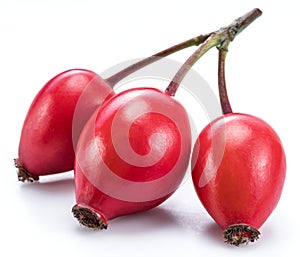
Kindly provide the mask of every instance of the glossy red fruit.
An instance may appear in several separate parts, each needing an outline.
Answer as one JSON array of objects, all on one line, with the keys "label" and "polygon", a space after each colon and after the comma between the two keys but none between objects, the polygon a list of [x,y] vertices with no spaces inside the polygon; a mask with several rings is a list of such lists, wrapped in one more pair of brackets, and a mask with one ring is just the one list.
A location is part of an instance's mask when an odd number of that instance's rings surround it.
[{"label": "glossy red fruit", "polygon": [[251,242],[258,238],[259,234],[258,230],[267,219],[277,205],[281,195],[284,183],[286,172],[286,160],[284,150],[281,142],[278,136],[272,128],[264,121],[256,117],[244,114],[234,113],[229,113],[215,120],[203,129],[196,142],[192,156],[192,176],[197,195],[208,212],[224,231],[224,234],[226,242],[234,245]]},{"label": "glossy red fruit", "polygon": [[[18,177],[20,181],[30,180],[29,181],[37,180],[40,176],[68,171],[73,169],[75,156],[73,144],[75,144],[81,130],[88,119],[103,101],[114,94],[111,87],[100,77],[95,73],[89,70],[79,69],[73,69],[62,72],[50,80],[40,91],[33,100],[24,122],[21,134],[18,159],[15,159],[15,164],[18,169]],[[78,102],[82,95],[85,96],[80,105],[80,109],[76,109],[78,106]],[[75,111],[77,111],[76,121],[74,124],[73,119]]]},{"label": "glossy red fruit", "polygon": [[72,209],[74,216],[85,226],[97,229],[106,228],[108,220],[127,214],[143,211],[155,207],[167,199],[179,187],[187,168],[191,149],[191,138],[188,117],[184,108],[171,96],[159,90],[151,88],[139,88],[124,91],[105,102],[93,115],[84,128],[79,139],[76,151],[75,177],[76,204]]}]

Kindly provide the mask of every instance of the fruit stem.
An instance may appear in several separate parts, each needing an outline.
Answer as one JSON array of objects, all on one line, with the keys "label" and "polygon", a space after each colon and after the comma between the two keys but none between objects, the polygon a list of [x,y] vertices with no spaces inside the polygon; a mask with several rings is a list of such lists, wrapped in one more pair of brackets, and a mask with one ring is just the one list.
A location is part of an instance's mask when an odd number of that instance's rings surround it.
[{"label": "fruit stem", "polygon": [[227,92],[225,74],[225,61],[228,51],[228,46],[230,42],[229,40],[225,40],[219,48],[218,69],[218,82],[219,96],[223,114],[232,113],[232,109],[230,103]]},{"label": "fruit stem", "polygon": [[199,45],[207,39],[210,35],[211,34],[203,34],[205,35],[200,35],[196,37],[194,37],[181,43],[175,45],[155,54],[137,62],[133,64],[113,75],[106,79],[106,82],[112,87],[120,81],[129,75],[142,68],[167,56],[176,52],[192,46],[197,46]]},{"label": "fruit stem", "polygon": [[175,75],[173,79],[168,86],[165,91],[168,95],[174,96],[180,84],[188,72],[191,68],[198,60],[202,56],[209,50],[214,47],[220,46],[226,41],[233,41],[236,36],[241,32],[257,18],[262,14],[261,9],[256,8],[235,20],[232,23],[225,27],[220,28],[219,30],[212,33],[210,35],[202,44],[186,61],[181,67]]}]

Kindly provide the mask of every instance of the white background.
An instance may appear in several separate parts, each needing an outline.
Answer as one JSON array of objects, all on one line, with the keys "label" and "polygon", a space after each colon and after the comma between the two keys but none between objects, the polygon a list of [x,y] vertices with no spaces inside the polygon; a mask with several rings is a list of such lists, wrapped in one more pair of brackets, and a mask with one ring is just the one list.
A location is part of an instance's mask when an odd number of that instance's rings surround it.
[{"label": "white background", "polygon": [[[255,256],[299,256],[299,159],[299,108],[296,104],[299,90],[299,13],[297,1],[200,1],[119,1],[65,0],[57,1],[1,0],[0,5],[0,102],[1,106],[0,161],[0,223],[1,230],[0,250],[1,256],[61,256],[142,256]],[[170,199],[159,207],[150,211],[112,220],[107,231],[93,231],[80,227],[70,212],[74,202],[73,172],[42,178],[40,183],[26,184],[18,183],[13,160],[17,154],[20,133],[25,116],[31,102],[38,91],[51,77],[69,68],[87,68],[99,73],[123,61],[146,56],[202,33],[206,33],[225,25],[255,7],[259,7],[265,13],[231,43],[226,66],[228,89],[233,110],[259,116],[272,125],[282,139],[287,154],[287,175],[283,194],[278,206],[261,229],[261,238],[256,243],[237,248],[226,245],[222,240],[222,231],[217,227],[201,205],[197,198],[189,178]],[[194,69],[202,75],[215,90],[217,78],[217,50],[212,50],[195,65]],[[192,50],[190,49],[170,57],[178,61],[184,61]],[[197,109],[190,111],[197,113]]]}]

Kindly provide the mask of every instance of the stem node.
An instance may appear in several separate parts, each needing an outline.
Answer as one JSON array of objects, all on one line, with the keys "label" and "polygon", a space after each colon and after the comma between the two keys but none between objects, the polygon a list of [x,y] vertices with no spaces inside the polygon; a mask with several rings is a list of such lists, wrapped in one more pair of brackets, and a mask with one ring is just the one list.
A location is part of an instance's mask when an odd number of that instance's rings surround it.
[{"label": "stem node", "polygon": [[165,91],[168,95],[174,96],[179,85],[187,73],[191,68],[198,60],[202,56],[209,50],[214,47],[219,47],[222,51],[219,52],[223,54],[225,59],[228,48],[229,42],[233,41],[236,36],[241,32],[257,18],[263,13],[257,8],[244,15],[237,19],[226,27],[223,27],[217,31],[210,33],[208,37],[204,40],[202,44],[187,60],[178,71],[175,75],[173,80],[171,81],[169,85]]}]

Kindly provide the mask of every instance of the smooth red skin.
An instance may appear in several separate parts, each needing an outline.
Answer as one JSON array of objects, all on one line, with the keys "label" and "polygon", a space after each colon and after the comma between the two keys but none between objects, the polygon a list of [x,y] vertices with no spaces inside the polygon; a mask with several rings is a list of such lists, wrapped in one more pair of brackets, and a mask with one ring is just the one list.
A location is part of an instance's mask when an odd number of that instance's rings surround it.
[{"label": "smooth red skin", "polygon": [[[44,175],[54,174],[72,170],[74,165],[75,154],[73,144],[85,123],[91,115],[105,99],[109,94],[113,94],[110,86],[95,73],[89,70],[77,69],[73,69],[62,72],[50,80],[39,92],[34,99],[27,114],[23,126],[19,146],[19,155],[18,162],[35,178]],[[74,113],[78,105],[78,101],[84,92],[85,94],[84,105],[82,104],[77,116],[77,120],[73,122]],[[74,133],[77,133],[72,136],[72,128]]]},{"label": "smooth red skin", "polygon": [[[275,208],[280,198],[284,183],[286,172],[286,160],[284,150],[281,142],[278,136],[272,128],[264,121],[256,117],[244,114],[232,113],[219,118],[203,129],[196,142],[192,156],[192,176],[195,189],[200,200],[208,212],[217,223],[224,229],[231,225],[243,223],[258,229],[260,228]],[[200,186],[199,183],[210,152],[219,153],[223,150],[225,145],[225,150],[220,165],[214,164],[218,167],[210,180],[201,180]],[[212,138],[219,141],[212,151]],[[203,181],[207,182],[206,186]],[[211,127],[214,131],[213,135]],[[210,168],[210,172],[214,170]]]},{"label": "smooth red skin", "polygon": [[135,202],[119,200],[104,193],[94,186],[89,179],[85,176],[83,172],[77,170],[76,177],[76,188],[80,189],[80,193],[77,192],[76,203],[77,201],[78,206],[88,208],[97,213],[101,218],[103,222],[107,225],[109,220],[111,220],[117,217],[131,214],[144,211],[149,210],[161,204],[171,196],[173,192],[153,201]]},{"label": "smooth red skin", "polygon": [[[171,97],[158,90],[150,88],[140,88],[125,91],[111,98],[103,105],[99,109],[88,122],[81,133],[76,150],[75,175],[75,183],[76,201],[78,205],[91,208],[107,221],[119,216],[147,210],[156,207],[172,195],[181,183],[187,169],[191,148],[191,140],[190,129],[187,115],[183,107]],[[159,133],[167,138],[166,152],[158,162],[151,166],[141,167],[130,164],[120,158],[115,149],[112,139],[111,126],[116,114],[125,104],[134,99],[138,99],[146,96],[149,104],[149,113],[154,105],[162,110],[167,109],[174,111],[178,124],[181,124],[183,132],[174,127],[174,123],[157,114],[152,113],[141,116],[131,123],[129,135],[131,147],[137,153],[142,155],[149,153],[149,138],[154,133]],[[112,179],[105,173],[100,158],[108,166],[117,177],[126,180],[125,184]],[[178,170],[172,173],[173,175],[162,181],[158,180],[167,175],[180,156]],[[141,193],[147,194],[147,200],[139,199],[133,199]],[[120,121],[126,126],[129,121],[123,116]],[[139,182],[139,187],[134,191],[132,183]],[[142,182],[151,182],[157,181],[148,187]],[[106,187],[106,191],[101,187],[101,183]],[[114,142],[118,145],[124,142]],[[179,133],[183,133],[182,140]],[[123,132],[121,125],[119,131]]]}]

